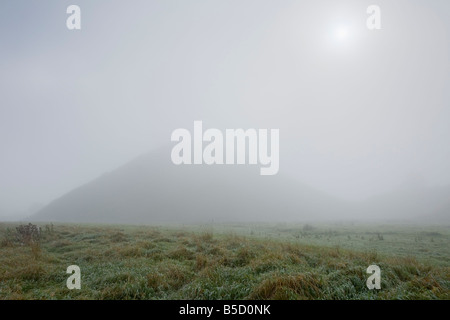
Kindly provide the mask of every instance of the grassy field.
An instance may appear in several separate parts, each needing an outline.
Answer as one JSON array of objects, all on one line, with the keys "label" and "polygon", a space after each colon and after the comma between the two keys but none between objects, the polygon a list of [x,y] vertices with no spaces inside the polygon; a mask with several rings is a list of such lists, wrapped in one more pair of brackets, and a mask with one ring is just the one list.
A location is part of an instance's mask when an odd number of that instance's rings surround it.
[{"label": "grassy field", "polygon": [[[41,240],[28,242],[18,237],[17,224],[2,223],[0,227],[0,299],[450,299],[450,226],[379,225],[371,224],[314,224],[173,226],[120,226],[60,224],[55,225],[41,224]],[[78,265],[81,269],[82,290],[69,290],[66,286],[68,265]],[[381,290],[369,290],[366,286],[367,266],[377,264],[381,269]]]}]

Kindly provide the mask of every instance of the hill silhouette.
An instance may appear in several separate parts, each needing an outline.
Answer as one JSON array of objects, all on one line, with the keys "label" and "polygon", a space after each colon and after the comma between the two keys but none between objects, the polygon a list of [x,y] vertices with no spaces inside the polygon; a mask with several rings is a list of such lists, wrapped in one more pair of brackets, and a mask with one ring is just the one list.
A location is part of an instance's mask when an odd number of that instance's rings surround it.
[{"label": "hill silhouette", "polygon": [[33,220],[38,221],[119,223],[195,222],[228,221],[287,221],[311,219],[326,219],[330,217],[342,216],[347,211],[344,203],[326,194],[292,180],[280,174],[273,176],[261,176],[257,165],[175,165],[170,161],[170,148],[161,148],[137,158],[112,172],[104,174],[91,182],[77,188],[52,202],[33,216]]},{"label": "hill silhouette", "polygon": [[450,223],[450,187],[403,186],[398,190],[372,197],[364,201],[354,203],[342,201],[299,182],[280,173],[273,176],[260,176],[258,165],[174,165],[169,157],[171,149],[167,147],[158,149],[137,158],[109,173],[104,174],[96,179],[71,191],[50,203],[30,218],[35,221],[115,223],[131,224],[172,222],[187,223],[228,222],[278,222],[324,220],[390,220],[435,223]]}]

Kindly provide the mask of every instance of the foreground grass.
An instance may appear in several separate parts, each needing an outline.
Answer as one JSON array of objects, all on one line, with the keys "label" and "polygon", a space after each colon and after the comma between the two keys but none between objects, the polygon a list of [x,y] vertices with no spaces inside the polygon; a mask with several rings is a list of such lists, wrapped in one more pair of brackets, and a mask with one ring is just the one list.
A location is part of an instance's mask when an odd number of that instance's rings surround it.
[{"label": "foreground grass", "polygon": [[[372,227],[314,228],[310,227],[258,226],[246,227],[245,231],[231,226],[205,229],[193,228],[143,227],[56,225],[52,230],[43,228],[43,236],[39,246],[26,246],[10,239],[14,225],[0,224],[0,299],[450,299],[449,237],[447,228],[436,230],[399,227],[381,235]],[[82,290],[68,290],[66,268],[75,264],[82,269]],[[381,290],[368,290],[366,268],[374,263],[381,268]]]}]

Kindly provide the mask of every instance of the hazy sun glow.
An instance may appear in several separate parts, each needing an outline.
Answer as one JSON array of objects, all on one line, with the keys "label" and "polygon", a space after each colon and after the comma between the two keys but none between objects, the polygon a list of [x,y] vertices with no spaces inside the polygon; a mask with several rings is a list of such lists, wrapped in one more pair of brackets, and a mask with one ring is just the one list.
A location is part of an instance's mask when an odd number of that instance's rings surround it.
[{"label": "hazy sun glow", "polygon": [[346,40],[349,36],[350,33],[348,27],[342,26],[341,26],[337,28],[336,27],[335,34],[336,39],[341,41]]}]

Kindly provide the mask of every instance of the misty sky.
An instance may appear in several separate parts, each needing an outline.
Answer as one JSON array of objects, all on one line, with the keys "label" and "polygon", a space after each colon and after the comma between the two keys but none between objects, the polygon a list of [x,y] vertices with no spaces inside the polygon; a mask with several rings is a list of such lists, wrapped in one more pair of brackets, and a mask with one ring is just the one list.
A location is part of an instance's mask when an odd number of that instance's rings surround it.
[{"label": "misty sky", "polygon": [[[194,120],[202,120],[206,128],[280,128],[280,174],[292,175],[305,183],[345,199],[362,199],[417,180],[432,186],[450,184],[450,2],[446,0],[397,1],[247,0],[219,0],[45,1],[1,0],[0,9],[0,216],[26,211],[35,203],[44,204],[156,147],[170,144],[171,131],[178,128],[192,129]],[[72,4],[80,5],[82,14],[82,30],[72,32],[66,28],[66,7]],[[381,6],[382,30],[370,31],[366,28],[366,9],[371,3]],[[338,28],[345,28],[348,33],[344,40],[336,36]]]}]

